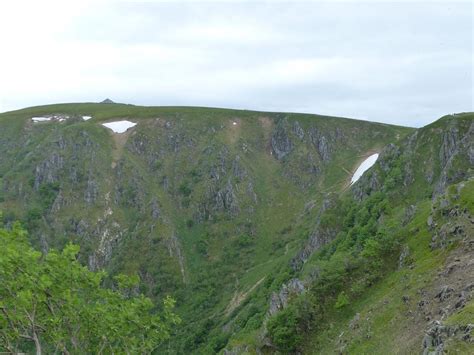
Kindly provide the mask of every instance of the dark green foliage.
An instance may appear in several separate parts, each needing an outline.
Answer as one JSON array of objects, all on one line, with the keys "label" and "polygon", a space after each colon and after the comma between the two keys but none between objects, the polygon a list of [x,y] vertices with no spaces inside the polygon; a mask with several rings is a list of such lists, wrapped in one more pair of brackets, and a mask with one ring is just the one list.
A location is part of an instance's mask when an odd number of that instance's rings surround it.
[{"label": "dark green foliage", "polygon": [[[272,292],[279,292],[283,284],[294,278],[309,281],[305,293],[290,300],[292,311],[288,318],[295,325],[284,330],[274,327],[274,334],[289,334],[291,345],[284,345],[284,337],[279,336],[281,349],[297,348],[307,334],[318,330],[333,314],[348,314],[357,300],[394,268],[401,242],[406,235],[398,232],[401,206],[431,195],[433,187],[426,184],[424,176],[401,149],[408,145],[404,138],[412,129],[361,121],[302,114],[284,114],[203,108],[143,107],[128,105],[67,104],[32,108],[0,115],[0,196],[0,208],[13,213],[5,222],[17,217],[25,221],[35,247],[62,249],[70,240],[81,245],[80,261],[85,264],[95,257],[111,276],[105,280],[112,287],[116,273],[139,274],[142,279],[138,289],[156,301],[170,294],[177,299],[177,311],[184,321],[170,341],[158,349],[157,353],[215,353],[234,346],[258,345]],[[359,157],[373,150],[380,151],[390,141],[400,146],[401,155],[393,154],[384,169],[377,165],[364,176],[373,179],[378,193],[363,179],[360,199],[352,199],[356,186],[347,189],[348,171],[353,171]],[[315,253],[298,272],[289,263],[312,235],[320,216],[320,228],[334,240]],[[276,123],[283,128],[282,137],[291,141],[292,151],[282,160],[276,159],[271,146]],[[79,119],[33,125],[30,118],[53,113],[94,116],[86,123]],[[121,118],[137,121],[138,125],[126,135],[115,135],[99,124]],[[331,159],[322,162],[316,141],[320,133],[327,139]],[[416,146],[418,157],[439,156],[438,151],[429,152],[429,139]],[[351,303],[336,310],[334,306],[343,291]],[[47,181],[60,180],[60,187],[49,184],[35,191],[35,181]],[[406,179],[406,163],[412,163],[414,182]],[[305,131],[304,139],[300,139],[294,129],[296,123]],[[330,209],[319,215],[324,200],[331,200]],[[459,122],[460,132],[470,123]],[[434,181],[440,172],[434,168]],[[238,120],[238,127],[232,125],[232,120]],[[447,175],[453,180],[455,172]],[[467,207],[470,201],[461,201]]]},{"label": "dark green foliage", "polygon": [[180,321],[172,312],[174,301],[170,298],[165,299],[159,315],[154,312],[155,307],[149,298],[134,293],[139,281],[138,277],[119,275],[114,278],[116,291],[102,287],[105,274],[92,272],[78,263],[76,259],[80,247],[70,244],[61,252],[52,251],[44,255],[32,249],[26,238],[26,233],[18,224],[14,224],[12,230],[0,229],[0,246],[2,253],[0,260],[0,350],[15,353],[35,350],[37,354],[60,351],[67,353],[99,353],[103,352],[149,353],[170,336],[170,327]]},{"label": "dark green foliage", "polygon": [[188,183],[187,182],[183,182],[179,187],[178,189],[179,193],[183,195],[184,197],[188,197],[192,192],[192,190]]},{"label": "dark green foliage", "polygon": [[55,182],[56,183],[45,183],[41,185],[40,184],[39,191],[40,203],[43,210],[44,211],[48,210],[52,205],[59,191],[60,187],[59,183]]},{"label": "dark green foliage", "polygon": [[295,351],[303,338],[303,334],[299,326],[299,318],[298,309],[293,304],[291,306],[282,311],[277,313],[277,315],[270,319],[267,326],[268,331],[273,343],[283,352],[291,352]]}]

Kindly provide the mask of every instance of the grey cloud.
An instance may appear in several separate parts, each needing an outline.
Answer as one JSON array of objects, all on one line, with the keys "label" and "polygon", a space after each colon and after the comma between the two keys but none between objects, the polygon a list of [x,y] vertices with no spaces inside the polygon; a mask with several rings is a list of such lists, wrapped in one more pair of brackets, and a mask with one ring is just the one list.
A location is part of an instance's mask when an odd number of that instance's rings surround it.
[{"label": "grey cloud", "polygon": [[[21,97],[3,98],[3,105],[9,108],[38,104],[38,100],[63,101],[99,100],[103,96],[112,96],[117,100],[146,105],[188,105],[215,106],[278,111],[301,111],[344,116],[415,126],[424,125],[446,113],[472,110],[472,39],[473,21],[470,3],[422,2],[378,3],[281,2],[175,3],[171,2],[149,3],[122,2],[113,4],[102,3],[76,17],[57,37],[58,44],[72,43],[87,49],[90,45],[111,47],[111,53],[104,52],[105,60],[76,65],[82,76],[95,84],[82,93],[76,86],[60,87],[68,83],[57,82],[58,89],[45,93],[28,92]],[[317,70],[319,63],[334,62],[323,73]],[[294,63],[306,63],[307,67],[297,68]]]}]

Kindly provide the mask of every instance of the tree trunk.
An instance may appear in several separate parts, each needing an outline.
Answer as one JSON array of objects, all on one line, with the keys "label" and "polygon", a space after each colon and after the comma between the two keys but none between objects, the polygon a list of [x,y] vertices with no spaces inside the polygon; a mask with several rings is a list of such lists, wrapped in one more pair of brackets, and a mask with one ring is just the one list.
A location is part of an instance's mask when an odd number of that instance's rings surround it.
[{"label": "tree trunk", "polygon": [[33,338],[33,340],[35,344],[36,351],[36,355],[41,355],[42,353],[41,344],[38,338],[36,333],[34,333]]}]

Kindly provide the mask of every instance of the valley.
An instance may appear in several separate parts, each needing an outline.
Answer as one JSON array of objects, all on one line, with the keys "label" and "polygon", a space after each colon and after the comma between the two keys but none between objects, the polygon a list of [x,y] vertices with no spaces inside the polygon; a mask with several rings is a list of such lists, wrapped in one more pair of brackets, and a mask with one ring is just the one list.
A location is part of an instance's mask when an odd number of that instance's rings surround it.
[{"label": "valley", "polygon": [[174,354],[317,353],[428,353],[442,349],[467,353],[474,349],[473,332],[474,228],[474,113],[448,115],[423,128],[418,129],[337,117],[196,107],[146,107],[109,103],[85,103],[39,106],[0,114],[0,209],[6,227],[19,219],[37,250],[63,249],[70,241],[80,246],[79,261],[91,270],[106,270],[111,276],[103,281],[110,286],[112,276],[121,273],[140,276],[138,291],[156,301],[171,295],[176,301],[176,312],[183,321],[156,352]]}]

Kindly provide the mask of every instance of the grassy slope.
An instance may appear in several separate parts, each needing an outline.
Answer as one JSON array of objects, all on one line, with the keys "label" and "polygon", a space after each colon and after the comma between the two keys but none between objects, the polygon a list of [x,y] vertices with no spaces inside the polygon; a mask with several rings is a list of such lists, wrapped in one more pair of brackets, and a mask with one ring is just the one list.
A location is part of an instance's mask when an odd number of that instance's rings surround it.
[{"label": "grassy slope", "polygon": [[[413,183],[404,188],[405,192],[391,199],[393,208],[390,215],[385,217],[384,225],[394,225],[393,236],[410,249],[411,266],[398,269],[392,260],[384,278],[351,302],[348,306],[338,310],[334,309],[325,315],[325,327],[320,327],[308,336],[303,349],[303,353],[328,354],[341,352],[351,354],[404,354],[419,353],[428,322],[420,313],[418,302],[426,290],[438,291],[444,284],[436,280],[440,272],[445,270],[446,266],[465,252],[461,250],[464,246],[454,243],[444,249],[431,249],[432,233],[428,230],[427,221],[434,205],[431,199],[424,196],[431,196],[432,187],[424,183],[423,169],[434,160],[441,144],[441,135],[447,127],[455,125],[469,127],[473,114],[465,114],[457,116],[457,121],[453,121],[453,117],[446,117],[420,130],[418,137],[423,141],[417,144],[414,154],[421,163],[415,171]],[[460,193],[456,192],[460,188],[453,186],[448,188],[452,205],[460,206],[460,210],[466,209],[470,215],[474,215],[474,181],[472,181],[472,169],[468,161],[457,158],[453,163],[453,170],[459,169],[471,176],[471,180],[464,183]],[[465,325],[474,322],[471,300],[464,308],[450,316],[444,324],[450,325]],[[468,354],[474,352],[474,344],[459,340],[451,339],[446,342],[445,350],[449,353]],[[405,207],[416,204],[416,214],[412,221],[404,227],[400,225]],[[467,230],[468,238],[473,228]],[[316,254],[313,259],[317,263],[318,258]],[[470,281],[464,279],[464,286]],[[434,319],[441,317],[435,313]]]},{"label": "grassy slope", "polygon": [[[25,212],[43,200],[30,188],[35,166],[48,157],[61,137],[80,146],[77,162],[71,162],[73,147],[65,152],[66,168],[60,171],[61,191],[71,203],[54,213],[46,211],[43,219],[31,225],[49,237],[51,245],[59,247],[71,239],[82,244],[84,258],[98,247],[97,237],[82,238],[68,227],[71,217],[87,221],[92,225],[102,216],[106,207],[105,192],[114,192],[114,187],[119,184],[145,200],[139,207],[127,205],[126,201],[113,206],[113,219],[121,225],[124,234],[108,267],[110,271],[140,272],[152,280],[142,286],[144,291],[158,298],[168,292],[178,297],[178,310],[184,319],[184,328],[180,330],[177,349],[203,349],[210,352],[219,347],[209,348],[207,344],[222,336],[222,326],[230,324],[231,331],[249,340],[255,335],[255,325],[262,321],[271,291],[276,290],[287,277],[288,262],[311,231],[315,211],[303,216],[304,205],[310,201],[320,202],[326,192],[343,190],[349,176],[346,171],[354,170],[361,156],[409,133],[411,129],[348,119],[301,114],[282,114],[206,108],[144,107],[115,104],[62,104],[25,109],[0,115],[0,141],[9,149],[0,159],[0,178],[18,185],[21,179],[26,196],[12,190],[2,197],[0,208],[26,220]],[[207,156],[202,153],[209,146],[216,147],[218,153],[226,146],[230,159],[238,154],[253,183],[258,203],[253,213],[243,213],[233,218],[219,215],[216,221],[187,225],[208,186],[206,168],[218,162],[217,153]],[[297,119],[305,131],[314,126],[327,133],[337,127],[347,133],[347,140],[336,145],[332,160],[317,179],[299,170],[308,153],[313,152],[311,145],[301,143],[290,133],[296,147],[291,157],[280,163],[269,154],[269,139],[275,123],[284,117],[291,123]],[[145,157],[131,150],[132,135],[119,153],[109,131],[97,123],[117,118],[140,119],[135,133],[148,139],[149,149],[164,150],[158,171],[151,171]],[[76,186],[66,182],[70,167],[69,163],[86,175],[91,172],[99,186],[99,196],[92,206],[84,204],[82,197],[87,185],[85,177]],[[157,117],[172,122],[176,133],[193,140],[193,148],[181,147],[178,153],[169,150],[167,132],[155,125]],[[90,121],[31,124],[28,118],[53,113],[94,116]],[[186,284],[182,284],[180,266],[175,256],[168,256],[167,239],[174,233],[178,236],[185,259]],[[151,222],[149,208],[151,196],[157,196],[166,219],[160,222]],[[315,183],[302,190],[287,176],[290,170]],[[238,242],[248,223],[253,230],[253,237],[249,246],[241,246]],[[193,190],[188,197],[182,196],[178,189],[185,182]],[[110,164],[113,159],[123,164],[121,178]],[[234,304],[236,309],[229,314],[229,304],[239,294],[243,300]],[[170,189],[165,191],[161,185],[164,175],[170,178]],[[87,139],[83,135],[84,131],[93,145],[89,150],[85,148]],[[206,245],[206,255],[197,248],[198,242]],[[134,192],[136,178],[142,191]],[[244,144],[249,148],[245,153],[241,148]],[[150,232],[151,224],[156,225],[154,232]],[[238,120],[237,128],[230,123]],[[209,133],[215,127],[217,134]]]}]

